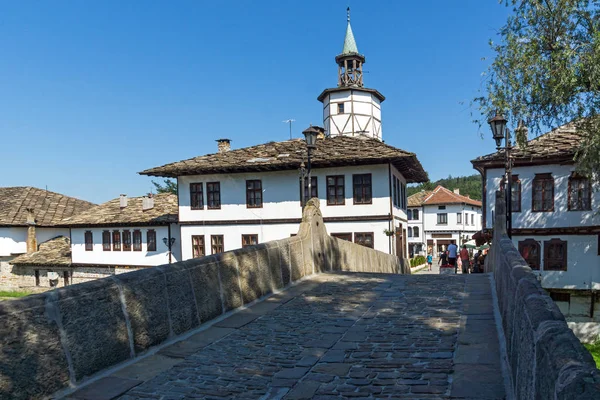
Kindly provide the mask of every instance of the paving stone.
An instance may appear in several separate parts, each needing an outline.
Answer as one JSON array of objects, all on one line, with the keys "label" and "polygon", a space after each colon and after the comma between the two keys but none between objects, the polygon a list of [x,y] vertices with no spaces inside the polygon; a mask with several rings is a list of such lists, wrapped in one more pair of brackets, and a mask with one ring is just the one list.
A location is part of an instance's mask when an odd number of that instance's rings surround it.
[{"label": "paving stone", "polygon": [[315,372],[327,374],[331,375],[340,376],[338,377],[346,376],[352,365],[348,363],[319,363],[313,367],[312,371]]},{"label": "paving stone", "polygon": [[81,389],[69,396],[71,399],[84,400],[111,400],[124,393],[143,382],[140,380],[129,379],[112,376],[103,378]]},{"label": "paving stone", "polygon": [[236,329],[213,326],[186,339],[169,346],[159,352],[159,354],[170,357],[180,358],[184,358],[211,344],[234,331]]},{"label": "paving stone", "polygon": [[304,381],[298,383],[298,385],[293,388],[284,398],[286,400],[305,400],[312,399],[315,393],[321,384],[320,382],[314,381]]}]

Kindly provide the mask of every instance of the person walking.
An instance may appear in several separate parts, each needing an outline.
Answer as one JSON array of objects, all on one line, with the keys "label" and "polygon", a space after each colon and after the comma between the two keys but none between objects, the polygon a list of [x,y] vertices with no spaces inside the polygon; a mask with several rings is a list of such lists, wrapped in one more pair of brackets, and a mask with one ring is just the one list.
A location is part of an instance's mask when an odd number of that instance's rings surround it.
[{"label": "person walking", "polygon": [[447,251],[442,251],[439,256],[438,265],[446,265],[447,263]]},{"label": "person walking", "polygon": [[460,251],[460,256],[463,274],[468,274],[469,272],[469,253],[465,244],[462,248]]},{"label": "person walking", "polygon": [[447,249],[448,253],[448,263],[453,266],[454,266],[455,270],[455,273],[457,273],[457,258],[458,248],[453,239]]},{"label": "person walking", "polygon": [[430,252],[427,256],[427,260],[428,268],[429,271],[432,271],[432,256]]}]

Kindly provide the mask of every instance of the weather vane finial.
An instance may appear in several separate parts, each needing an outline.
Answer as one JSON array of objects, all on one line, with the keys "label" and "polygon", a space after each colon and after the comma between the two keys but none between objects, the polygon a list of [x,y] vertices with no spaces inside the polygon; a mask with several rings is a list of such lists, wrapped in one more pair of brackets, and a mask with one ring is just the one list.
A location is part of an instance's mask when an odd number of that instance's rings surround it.
[{"label": "weather vane finial", "polygon": [[350,8],[348,5],[347,10],[347,22],[350,23]]}]

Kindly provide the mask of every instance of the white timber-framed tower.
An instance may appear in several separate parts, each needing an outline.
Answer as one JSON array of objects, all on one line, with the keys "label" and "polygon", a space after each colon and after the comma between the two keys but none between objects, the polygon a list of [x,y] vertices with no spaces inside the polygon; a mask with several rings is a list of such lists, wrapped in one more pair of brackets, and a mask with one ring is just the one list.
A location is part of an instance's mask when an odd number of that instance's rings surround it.
[{"label": "white timber-framed tower", "polygon": [[347,28],[342,53],[335,57],[338,68],[338,84],[336,88],[325,89],[317,98],[323,103],[323,125],[328,136],[348,135],[349,136],[364,135],[382,140],[381,111],[381,103],[386,99],[378,90],[363,87],[363,65],[365,61],[365,56],[359,53],[350,23],[350,9],[347,8]]}]

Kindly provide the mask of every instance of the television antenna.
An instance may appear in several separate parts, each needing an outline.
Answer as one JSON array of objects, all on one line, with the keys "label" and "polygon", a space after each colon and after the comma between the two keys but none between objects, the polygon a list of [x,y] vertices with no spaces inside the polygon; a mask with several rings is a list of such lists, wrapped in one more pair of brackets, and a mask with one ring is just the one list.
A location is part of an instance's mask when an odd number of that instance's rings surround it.
[{"label": "television antenna", "polygon": [[290,137],[291,140],[292,138],[292,123],[296,121],[295,119],[288,119],[281,122],[286,123],[290,124],[289,125]]}]

